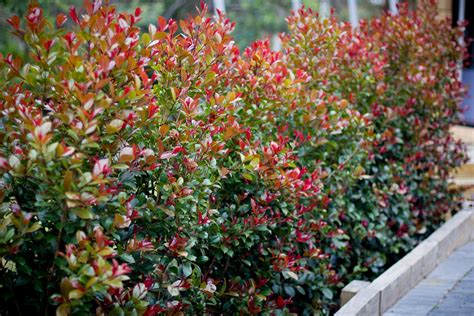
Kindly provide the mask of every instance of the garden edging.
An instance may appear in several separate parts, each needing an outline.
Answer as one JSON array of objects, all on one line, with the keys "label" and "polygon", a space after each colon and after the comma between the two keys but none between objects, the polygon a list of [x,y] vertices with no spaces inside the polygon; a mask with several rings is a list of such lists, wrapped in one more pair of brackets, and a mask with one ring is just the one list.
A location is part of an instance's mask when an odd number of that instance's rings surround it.
[{"label": "garden edging", "polygon": [[466,204],[460,212],[459,212],[414,249],[358,293],[334,315],[338,316],[359,315],[381,315],[386,311],[413,287],[429,274],[437,265],[451,254],[456,249],[469,241],[474,240],[474,206]]}]

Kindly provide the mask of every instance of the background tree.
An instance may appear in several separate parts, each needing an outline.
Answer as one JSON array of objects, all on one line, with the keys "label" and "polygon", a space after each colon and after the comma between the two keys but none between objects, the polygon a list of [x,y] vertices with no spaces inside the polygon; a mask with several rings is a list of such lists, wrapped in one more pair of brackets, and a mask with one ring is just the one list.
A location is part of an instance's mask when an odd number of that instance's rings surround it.
[{"label": "background tree", "polygon": [[[289,15],[292,7],[291,0],[235,0],[226,2],[226,13],[231,20],[236,22],[236,28],[233,34],[238,45],[242,49],[246,47],[252,42],[263,37],[271,37],[279,33],[287,31],[285,17]],[[131,12],[139,6],[142,10],[142,19],[138,25],[145,30],[150,23],[155,23],[158,16],[180,20],[196,12],[196,7],[202,0],[110,0],[110,3],[116,4],[119,10]],[[13,15],[24,16],[29,0],[0,0],[0,29],[8,30],[6,19]],[[50,17],[62,12],[67,12],[70,6],[80,7],[84,0],[37,0],[44,10]],[[388,1],[384,0],[379,1],[373,0],[361,0],[357,2],[359,17],[364,18],[380,15],[382,11],[388,9]],[[25,46],[7,32],[0,32],[0,52],[10,52],[14,51],[18,54],[24,56]],[[348,13],[347,0],[330,0],[330,6],[335,8],[336,14],[343,20],[348,20]],[[318,10],[321,1],[313,0],[304,0],[300,2],[305,6]],[[205,0],[209,7],[213,10],[213,0]]]}]

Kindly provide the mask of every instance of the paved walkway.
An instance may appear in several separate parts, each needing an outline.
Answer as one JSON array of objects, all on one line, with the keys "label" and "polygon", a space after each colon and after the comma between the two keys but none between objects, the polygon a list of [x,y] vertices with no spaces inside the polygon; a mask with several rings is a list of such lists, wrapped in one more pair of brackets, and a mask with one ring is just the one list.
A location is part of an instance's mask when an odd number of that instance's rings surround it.
[{"label": "paved walkway", "polygon": [[429,275],[423,280],[390,309],[383,316],[474,316],[474,242],[470,242],[457,250],[444,261]]}]

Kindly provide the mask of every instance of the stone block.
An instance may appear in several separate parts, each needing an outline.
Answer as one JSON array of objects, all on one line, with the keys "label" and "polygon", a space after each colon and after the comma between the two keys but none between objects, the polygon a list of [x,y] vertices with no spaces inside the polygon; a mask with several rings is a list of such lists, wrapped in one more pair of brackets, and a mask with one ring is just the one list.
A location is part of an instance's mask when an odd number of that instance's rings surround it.
[{"label": "stone block", "polygon": [[468,240],[468,229],[469,223],[471,219],[471,212],[465,211],[464,210],[459,212],[430,236],[427,240],[428,241],[438,242],[438,248],[437,257],[436,263],[440,263],[445,259],[457,248]]},{"label": "stone block", "polygon": [[420,282],[425,276],[423,273],[423,258],[430,249],[426,247],[421,244],[414,249],[397,263],[408,266],[410,270],[410,277],[409,282],[406,286],[406,291],[412,288]]},{"label": "stone block", "polygon": [[380,312],[382,313],[388,310],[392,306],[411,288],[410,283],[411,285],[411,266],[404,262],[398,262],[375,280],[372,284],[380,290]]},{"label": "stone block", "polygon": [[347,285],[342,289],[340,298],[341,300],[341,306],[345,305],[350,299],[363,289],[367,287],[370,283],[371,282],[359,280],[353,280]]},{"label": "stone block", "polygon": [[438,244],[435,242],[426,240],[416,247],[414,251],[416,251],[418,256],[421,262],[421,279],[425,277],[434,270],[437,264],[437,260]]},{"label": "stone block", "polygon": [[348,302],[340,309],[335,314],[335,316],[353,316],[358,315],[362,316],[371,315],[379,315],[380,307],[380,293],[377,289],[371,288],[371,285],[370,285],[359,292]]}]

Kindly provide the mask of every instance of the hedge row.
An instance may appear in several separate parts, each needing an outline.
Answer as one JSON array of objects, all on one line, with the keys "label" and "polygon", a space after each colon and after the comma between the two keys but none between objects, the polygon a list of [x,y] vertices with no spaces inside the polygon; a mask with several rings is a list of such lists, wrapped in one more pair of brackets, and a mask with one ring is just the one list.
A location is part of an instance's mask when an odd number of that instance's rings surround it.
[{"label": "hedge row", "polygon": [[0,173],[1,177],[0,248],[0,310],[2,314],[110,315],[200,314],[326,314],[337,309],[338,290],[353,278],[369,279],[380,273],[441,223],[446,214],[455,210],[459,196],[448,191],[449,172],[464,161],[463,147],[452,139],[448,128],[456,122],[459,102],[464,92],[455,67],[465,52],[458,42],[462,32],[436,17],[433,2],[426,2],[423,11],[410,12],[404,4],[397,14],[361,22],[358,31],[332,17],[322,20],[312,10],[303,8],[288,18],[289,33],[282,35],[283,51],[272,51],[268,41],[257,41],[240,53],[231,36],[234,25],[224,15],[210,18],[203,4],[196,15],[180,22],[161,18],[144,33],[136,25],[141,13],[118,13],[114,7],[86,0],[82,10],[71,8],[68,16],[61,14],[50,24],[34,0],[24,20],[14,16],[8,21],[31,55],[26,63],[11,55],[0,57]]}]

